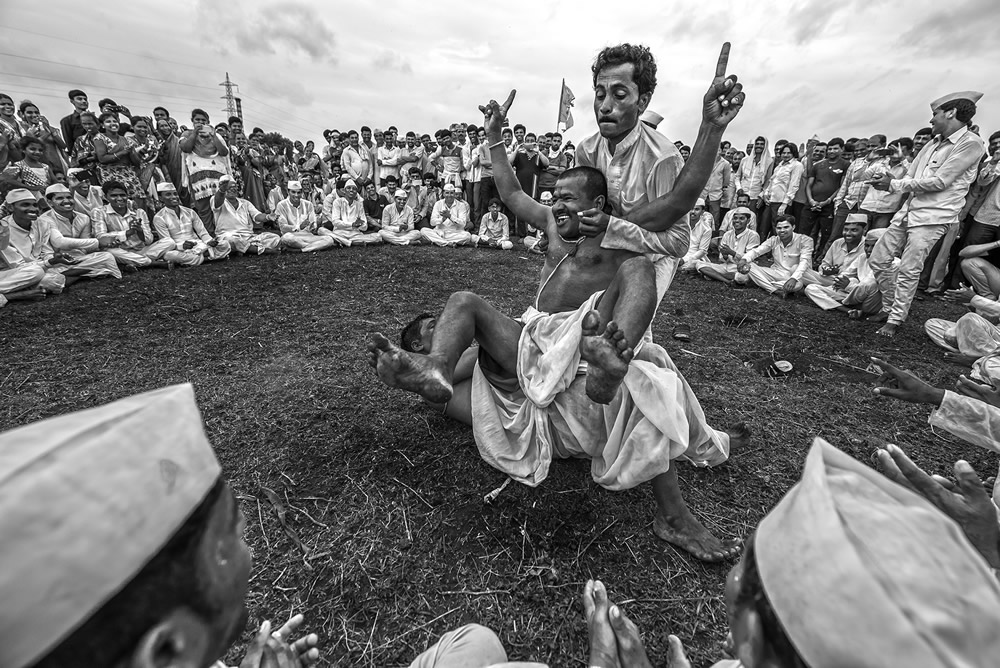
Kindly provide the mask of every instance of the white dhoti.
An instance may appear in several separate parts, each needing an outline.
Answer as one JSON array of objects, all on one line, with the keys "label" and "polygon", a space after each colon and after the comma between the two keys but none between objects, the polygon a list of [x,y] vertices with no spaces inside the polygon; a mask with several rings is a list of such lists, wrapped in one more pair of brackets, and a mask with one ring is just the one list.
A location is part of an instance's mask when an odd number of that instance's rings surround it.
[{"label": "white dhoti", "polygon": [[[149,266],[154,261],[166,259],[165,254],[176,249],[176,243],[170,238],[163,238],[147,246],[131,248],[108,248],[106,252],[112,255],[119,264],[128,266],[143,267]],[[89,257],[94,254],[90,254],[83,257]]]},{"label": "white dhoti", "polygon": [[808,298],[821,308],[825,310],[832,310],[840,306],[851,307],[857,307],[864,315],[871,315],[879,312],[881,305],[881,293],[878,285],[873,279],[862,283],[858,283],[848,290],[838,290],[832,287],[815,284],[807,285],[804,290]]},{"label": "white dhoti", "polygon": [[[770,293],[774,293],[784,289],[785,284],[792,276],[792,272],[780,268],[772,267],[763,267],[759,265],[751,263],[748,275],[750,279],[759,287]],[[797,291],[803,289],[803,282],[797,281],[793,291]]]},{"label": "white dhoti", "polygon": [[[115,257],[108,251],[99,251],[84,255],[76,259],[77,263],[73,265],[65,265],[61,264],[45,268],[48,275],[58,275],[61,280],[59,291],[65,286],[65,279],[60,275],[70,270],[87,270],[81,276],[92,278],[104,276],[110,276],[116,278],[121,278],[122,274]],[[49,288],[43,280],[42,287]]]},{"label": "white dhoti", "polygon": [[408,245],[421,241],[421,236],[420,231],[415,229],[405,232],[397,232],[384,229],[379,232],[381,240],[385,243],[396,245]]},{"label": "white dhoti", "polygon": [[281,243],[286,247],[300,250],[302,252],[313,252],[332,248],[337,245],[337,241],[333,238],[327,235],[317,235],[304,230],[286,233],[281,236]]},{"label": "white dhoti", "polygon": [[382,240],[379,232],[364,233],[356,229],[348,230],[328,230],[320,227],[319,234],[333,238],[338,243],[344,246],[376,244],[381,243]]},{"label": "white dhoti", "polygon": [[218,235],[217,238],[220,242],[220,246],[224,241],[230,246],[232,250],[241,253],[246,253],[251,245],[257,246],[258,255],[265,250],[275,250],[280,246],[281,239],[277,234],[266,232],[256,234],[248,232],[238,231],[229,231]]},{"label": "white dhoti", "polygon": [[474,238],[472,234],[467,231],[461,230],[446,230],[442,231],[431,228],[424,228],[419,231],[423,239],[428,242],[437,246],[450,247],[461,245],[467,245],[476,243],[478,237]]},{"label": "white dhoti", "polygon": [[689,416],[704,419],[697,402],[690,412],[684,402],[691,391],[663,351],[660,366],[648,358],[661,358],[660,354],[646,352],[651,343],[642,345],[614,399],[609,405],[594,404],[585,394],[587,364],[580,359],[581,321],[596,305],[602,293],[596,293],[575,312],[544,314],[530,308],[521,319],[525,324],[519,339],[516,386],[513,379],[488,379],[480,363],[474,369],[472,393],[473,430],[480,453],[487,462],[525,485],[536,486],[546,478],[553,458],[585,457],[591,459],[591,475],[599,485],[614,490],[632,488],[669,470],[671,460],[689,454],[713,464],[728,457],[728,435],[706,433],[700,448],[689,448],[691,428]]},{"label": "white dhoti", "polygon": [[956,322],[934,318],[926,321],[924,327],[927,334],[935,344],[949,351],[975,357],[980,357],[1000,353],[1000,328],[977,313],[967,313]]},{"label": "white dhoti", "polygon": [[4,294],[15,292],[36,287],[45,287],[42,283],[46,276],[46,271],[38,264],[27,264],[4,270],[0,270],[0,308],[8,302]]},{"label": "white dhoti", "polygon": [[700,272],[705,268],[712,270],[718,273],[729,277],[737,283],[741,284],[745,284],[750,280],[749,275],[738,272],[736,263],[731,262],[719,263],[714,263],[704,260],[696,260],[693,266],[693,270]]}]

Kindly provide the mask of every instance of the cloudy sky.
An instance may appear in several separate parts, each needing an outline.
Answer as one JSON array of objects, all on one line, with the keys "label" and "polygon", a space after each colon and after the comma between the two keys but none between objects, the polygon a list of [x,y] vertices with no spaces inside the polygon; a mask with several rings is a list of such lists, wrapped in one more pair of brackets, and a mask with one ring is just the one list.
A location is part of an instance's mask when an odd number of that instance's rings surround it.
[{"label": "cloudy sky", "polygon": [[1000,127],[1000,3],[995,0],[803,2],[676,0],[666,3],[629,0],[508,0],[502,3],[386,0],[354,3],[288,0],[230,3],[196,0],[80,3],[62,0],[39,3],[3,2],[0,14],[0,90],[35,101],[53,123],[71,109],[64,93],[77,85],[89,93],[92,105],[106,95],[144,115],[160,103],[184,124],[194,106],[206,107],[215,121],[223,119],[220,83],[227,72],[240,85],[246,122],[299,139],[321,139],[322,129],[368,126],[431,132],[454,121],[477,122],[477,104],[519,89],[511,119],[539,132],[554,129],[562,78],[576,95],[575,126],[567,135],[576,140],[595,131],[590,63],[601,46],[626,41],[649,44],[658,60],[659,84],[650,107],[667,118],[660,128],[670,139],[694,140],[702,99],[723,40],[733,42],[730,69],[745,83],[749,102],[726,136],[740,145],[758,134],[801,141],[811,136],[910,135],[929,121],[928,101],[948,91],[974,89],[986,92],[976,119],[986,135]]}]

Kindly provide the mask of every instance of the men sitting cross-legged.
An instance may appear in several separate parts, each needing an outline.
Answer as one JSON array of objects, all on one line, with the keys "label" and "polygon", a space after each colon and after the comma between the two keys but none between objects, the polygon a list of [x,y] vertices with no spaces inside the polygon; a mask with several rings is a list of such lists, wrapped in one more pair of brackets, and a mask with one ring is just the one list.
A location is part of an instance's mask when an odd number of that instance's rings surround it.
[{"label": "men sitting cross-legged", "polygon": [[407,203],[409,196],[405,190],[397,189],[394,193],[394,203],[384,208],[382,214],[380,236],[383,242],[395,245],[421,245],[421,236],[419,231],[415,229],[414,211]]},{"label": "men sitting cross-legged", "polygon": [[39,216],[40,223],[50,227],[53,248],[73,258],[80,258],[86,255],[95,253],[109,268],[114,264],[114,270],[108,274],[120,279],[121,273],[111,256],[105,250],[117,245],[117,241],[104,237],[96,240],[92,235],[92,224],[89,216],[77,212],[74,207],[73,195],[67,186],[60,184],[55,184],[48,187],[45,192],[45,198],[51,209]]},{"label": "men sitting cross-legged", "polygon": [[145,210],[133,208],[126,186],[121,182],[110,180],[101,185],[105,196],[109,203],[93,210],[92,215],[93,236],[98,239],[107,238],[117,242],[116,246],[107,249],[119,264],[128,270],[134,271],[139,268],[152,267],[168,268],[170,260],[164,257],[166,253],[175,249],[175,243],[169,239],[155,240]]},{"label": "men sitting cross-legged", "polygon": [[705,201],[699,197],[695,206],[688,215],[688,223],[690,227],[689,249],[679,262],[679,270],[687,272],[695,272],[699,261],[704,260],[707,256],[714,229],[714,219],[711,213],[705,210]]},{"label": "men sitting cross-legged", "polygon": [[[107,252],[95,252],[79,257],[73,257],[57,249],[57,240],[61,241],[61,233],[49,222],[39,218],[37,201],[33,193],[25,189],[13,189],[6,195],[5,202],[12,210],[12,214],[0,221],[0,291],[5,295],[4,303],[17,299],[36,299],[47,293],[60,293],[67,286],[83,277],[122,276],[113,259]],[[37,269],[44,271],[40,277]],[[32,288],[40,288],[43,292]]]},{"label": "men sitting cross-legged", "polygon": [[157,185],[157,193],[163,206],[153,217],[153,227],[162,239],[171,239],[175,244],[176,248],[165,255],[167,259],[185,266],[196,266],[207,260],[219,260],[227,258],[231,252],[231,246],[228,241],[221,241],[212,237],[207,231],[197,212],[180,204],[180,196],[173,184],[169,182],[162,182]]},{"label": "men sitting cross-legged", "polygon": [[367,233],[368,227],[363,201],[359,195],[358,184],[352,179],[348,179],[343,186],[343,196],[329,195],[324,203],[324,213],[326,220],[324,227],[335,240],[344,246],[361,246],[381,243],[381,238],[378,232]]},{"label": "men sitting cross-legged", "polygon": [[[818,306],[825,310],[836,310],[846,312],[851,319],[861,319],[879,312],[881,308],[881,292],[873,272],[869,266],[868,260],[878,240],[884,232],[884,228],[870,231],[864,236],[862,247],[863,251],[847,266],[842,266],[831,285],[810,284],[805,287],[805,295]],[[854,232],[848,231],[857,223],[845,222],[843,233],[846,237]],[[833,242],[838,245],[843,239]]]},{"label": "men sitting cross-legged", "polygon": [[[819,267],[819,272],[808,268],[801,278],[805,286],[816,285],[827,287],[834,285],[836,278],[849,269],[853,267],[864,254],[864,236],[867,226],[867,215],[854,213],[847,215],[841,230],[842,236],[829,244],[827,251]],[[850,233],[845,229],[850,226]]]},{"label": "men sitting cross-legged", "polygon": [[337,243],[328,230],[322,229],[327,234],[319,234],[316,215],[312,202],[303,197],[302,183],[298,181],[289,181],[287,185],[288,197],[279,202],[276,212],[279,228],[282,233],[281,242],[284,247],[305,252],[317,251],[335,247]]},{"label": "men sitting cross-legged", "polygon": [[924,326],[926,332],[933,342],[947,351],[946,358],[971,366],[979,359],[1000,353],[1000,328],[997,324],[1000,320],[1000,302],[978,294],[973,288],[964,287],[956,290],[950,290],[945,293],[945,300],[970,307],[974,312],[967,313],[954,322],[937,318],[928,319]]},{"label": "men sitting cross-legged", "polygon": [[718,248],[720,263],[712,263],[706,260],[698,260],[695,265],[696,270],[704,276],[731,285],[735,282],[744,285],[749,279],[746,274],[737,271],[738,264],[744,257],[747,252],[758,247],[760,243],[759,234],[754,230],[749,228],[749,224],[754,215],[748,207],[738,207],[725,215],[731,221],[730,226],[723,234]]},{"label": "men sitting cross-legged", "polygon": [[482,217],[478,234],[478,245],[511,250],[513,245],[509,238],[509,222],[507,217],[500,211],[501,205],[500,199],[492,198],[489,203],[488,211]]},{"label": "men sitting cross-legged", "polygon": [[[811,269],[812,262],[813,244],[811,237],[794,232],[795,220],[792,216],[778,215],[775,229],[776,235],[768,238],[755,248],[748,251],[738,263],[738,272],[748,275],[752,281],[760,287],[770,293],[778,293],[784,298],[802,290],[805,284],[802,279],[806,271]],[[772,254],[773,264],[769,269],[753,263],[757,258],[768,254]]]},{"label": "men sitting cross-legged", "polygon": [[697,448],[690,440],[681,378],[669,367],[656,363],[655,345],[642,346],[633,361],[633,341],[640,341],[656,310],[655,275],[651,262],[635,252],[601,248],[602,235],[584,237],[579,234],[579,211],[605,208],[608,183],[599,171],[589,167],[567,170],[558,178],[553,208],[535,203],[520,190],[499,142],[501,108],[493,101],[486,118],[498,187],[505,202],[517,217],[547,230],[549,250],[535,304],[518,320],[509,319],[473,293],[454,293],[437,321],[430,355],[408,354],[377,334],[370,345],[371,362],[385,384],[413,391],[432,402],[443,403],[452,399],[455,367],[474,339],[480,343],[480,358],[471,383],[472,424],[480,453],[489,463],[524,484],[536,486],[546,478],[553,457],[589,457],[594,480],[608,489],[627,489],[651,480],[657,505],[654,533],[705,560],[718,561],[736,553],[736,546],[718,540],[686,509],[671,461]]},{"label": "men sitting cross-legged", "polygon": [[257,232],[258,226],[268,222],[276,222],[277,214],[263,214],[249,201],[240,197],[238,186],[233,178],[227,174],[219,180],[217,192],[212,197],[211,204],[215,219],[215,235],[220,242],[225,241],[231,245],[232,251],[238,254],[274,254],[280,252],[280,237],[276,234],[268,232]]},{"label": "men sitting cross-legged", "polygon": [[458,189],[453,183],[449,182],[443,186],[443,198],[435,203],[430,218],[431,228],[425,228],[420,231],[422,238],[426,241],[437,246],[448,247],[463,245],[475,245],[478,239],[475,235],[470,234],[466,229],[469,224],[469,207],[467,203],[457,198]]}]

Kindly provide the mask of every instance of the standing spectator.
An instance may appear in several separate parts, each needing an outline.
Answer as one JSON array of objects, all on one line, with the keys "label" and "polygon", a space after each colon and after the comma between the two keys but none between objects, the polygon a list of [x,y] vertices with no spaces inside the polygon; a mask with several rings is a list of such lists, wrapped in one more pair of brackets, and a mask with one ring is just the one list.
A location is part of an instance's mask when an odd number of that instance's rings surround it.
[{"label": "standing spectator", "polygon": [[136,144],[136,155],[139,161],[138,170],[138,175],[140,187],[140,195],[137,199],[137,206],[146,207],[146,200],[150,197],[155,198],[155,185],[164,179],[157,168],[161,143],[152,131],[150,118],[136,116],[132,118],[133,136],[131,137]]},{"label": "standing spectator", "polygon": [[[901,206],[905,192],[892,193],[869,187],[860,206],[861,212],[867,215],[870,221],[869,229],[882,229],[888,227],[892,218]],[[912,146],[912,141],[906,137],[893,141],[886,149],[876,149],[879,153],[875,162],[870,162],[866,174],[866,180],[879,178],[885,174],[891,174],[893,178],[903,178],[909,165],[905,158],[907,151],[904,145]]]},{"label": "standing spectator", "polygon": [[548,164],[540,174],[538,186],[539,191],[553,191],[557,180],[560,175],[570,167],[570,161],[562,146],[562,135],[557,132],[551,134],[549,149],[544,154],[548,162]]},{"label": "standing spectator", "polygon": [[[486,134],[485,129],[479,128],[477,134],[477,138],[478,142],[476,154],[478,158],[478,163],[480,171],[480,202],[489,202],[495,199],[499,199],[499,195],[493,177],[493,169],[489,146],[486,143]],[[503,210],[502,202],[501,204],[501,210]]]},{"label": "standing spectator", "polygon": [[44,146],[41,140],[34,136],[29,135],[21,138],[19,142],[19,147],[24,159],[13,163],[3,170],[2,179],[6,191],[14,189],[26,189],[35,194],[38,199],[42,200],[46,188],[55,182],[55,176],[51,166],[44,162]]},{"label": "standing spectator", "polygon": [[468,156],[466,178],[466,193],[472,214],[469,221],[474,224],[484,213],[484,201],[482,197],[482,171],[481,158],[479,150],[479,129],[474,125],[470,125],[466,128],[469,151]]},{"label": "standing spectator", "polygon": [[803,169],[802,163],[798,159],[799,155],[796,146],[791,143],[786,143],[779,151],[779,161],[774,168],[773,172],[761,196],[765,205],[763,209],[763,215],[758,233],[761,239],[766,239],[771,235],[773,222],[779,216],[785,215],[786,211],[791,205],[800,182]]},{"label": "standing spectator", "polygon": [[348,146],[343,149],[341,160],[343,176],[356,181],[367,179],[371,173],[371,163],[367,149],[360,144],[358,131],[350,130],[348,134]]},{"label": "standing spectator", "polygon": [[[536,201],[540,196],[539,177],[548,166],[548,158],[539,152],[535,133],[528,133],[523,136],[523,141],[516,149],[511,163],[515,171],[516,177],[523,192]],[[527,231],[525,222],[515,217],[515,236],[522,237],[526,236]],[[515,137],[518,130],[515,126]]]},{"label": "standing spectator", "polygon": [[399,178],[399,167],[401,163],[401,149],[396,145],[395,136],[391,133],[386,133],[383,137],[383,145],[377,147],[377,167],[378,179],[377,184],[380,188],[386,186],[386,180],[389,175]]},{"label": "standing spectator", "polygon": [[183,183],[182,173],[183,167],[183,154],[180,148],[179,139],[174,132],[168,118],[157,122],[157,131],[160,141],[159,161],[163,174],[174,186],[182,201],[186,206],[190,201],[187,190]]},{"label": "standing spectator", "polygon": [[0,171],[5,168],[11,163],[22,159],[19,141],[23,135],[21,128],[15,116],[15,107],[12,97],[0,92]]},{"label": "standing spectator", "polygon": [[826,144],[814,137],[810,139],[806,146],[801,162],[803,166],[799,187],[797,189],[792,205],[792,215],[801,223],[804,209],[807,207],[808,198],[807,200],[806,188],[808,180],[808,173],[812,165],[821,160],[825,157]]},{"label": "standing spectator", "polygon": [[89,105],[88,96],[82,90],[76,89],[69,91],[68,96],[74,108],[72,113],[61,119],[60,124],[63,139],[68,146],[74,146],[76,139],[86,134],[87,130],[83,125],[80,118],[82,114],[88,111]]},{"label": "standing spectator", "polygon": [[249,201],[260,211],[274,212],[276,210],[268,207],[267,195],[264,185],[263,154],[259,144],[256,139],[251,141],[240,132],[235,138],[233,153],[232,169],[241,173],[243,185],[243,197]]},{"label": "standing spectator", "polygon": [[96,150],[94,140],[99,131],[98,117],[92,112],[86,111],[79,115],[79,121],[85,132],[77,137],[70,151],[70,167],[76,167],[90,170],[96,168],[97,163]]},{"label": "standing spectator", "polygon": [[854,142],[853,159],[845,174],[834,200],[835,209],[834,220],[830,236],[822,250],[824,252],[833,241],[841,237],[844,223],[849,214],[859,212],[861,203],[864,199],[870,187],[868,181],[875,176],[870,171],[881,155],[877,152],[885,148],[886,136],[879,134],[867,139],[859,139]]},{"label": "standing spectator", "polygon": [[826,158],[812,165],[807,178],[807,206],[803,211],[804,220],[799,226],[800,232],[813,238],[817,246],[823,248],[832,231],[834,214],[833,202],[838,192],[845,173],[850,164],[843,156],[844,142],[842,138],[836,137],[827,142]]},{"label": "standing spectator", "polygon": [[119,124],[119,133],[123,136],[131,132],[131,125],[127,120],[123,121],[121,115],[123,114],[125,119],[130,119],[132,115],[128,108],[123,106],[118,105],[115,101],[109,98],[106,98],[99,101],[98,108],[102,115],[106,114],[110,114],[114,115]]},{"label": "standing spectator", "polygon": [[737,194],[746,193],[752,202],[757,203],[755,214],[759,220],[763,214],[760,198],[771,163],[771,158],[767,149],[767,139],[759,135],[752,144],[752,148],[748,147],[748,154],[742,160],[736,173],[736,184]]},{"label": "standing spectator", "polygon": [[47,119],[41,115],[38,106],[29,100],[23,100],[19,106],[19,114],[22,120],[22,129],[24,134],[34,136],[41,140],[45,148],[43,161],[50,165],[55,173],[65,173],[69,166],[66,154],[67,145],[56,129],[52,128]]},{"label": "standing spectator", "polygon": [[[194,109],[190,117],[195,128],[185,132],[179,142],[179,146],[183,154],[183,185],[188,189],[193,206],[210,234],[216,235],[216,222],[213,212],[214,207],[212,199],[219,189],[221,177],[229,174],[229,150],[222,138],[215,132],[209,122],[209,116],[204,110]],[[233,192],[231,196],[234,200],[239,197],[239,192]]]},{"label": "standing spectator", "polygon": [[933,131],[929,126],[918,130],[914,135],[912,139],[913,145],[913,155],[916,156],[926,144],[930,142],[933,137]]},{"label": "standing spectator", "polygon": [[462,177],[465,167],[462,148],[455,145],[452,131],[447,128],[436,131],[435,137],[439,146],[431,157],[433,162],[437,165],[440,175],[440,181],[444,184],[450,183],[455,185],[458,190],[462,193]]},{"label": "standing spectator", "polygon": [[[872,181],[872,187],[891,192],[914,193],[873,250],[870,264],[883,291],[883,311],[876,319],[885,323],[878,333],[891,338],[905,320],[914,297],[923,263],[934,243],[956,224],[968,190],[985,149],[980,138],[967,128],[976,111],[976,102],[983,96],[979,92],[962,92],[948,95],[933,101],[931,125],[936,137],[923,148],[910,167],[905,178],[894,179],[888,174]],[[901,256],[898,276],[892,289],[892,260],[897,255]]]},{"label": "standing spectator", "polygon": [[119,135],[120,126],[117,113],[105,112],[98,118],[102,130],[94,137],[95,152],[99,177],[102,184],[112,180],[126,186],[129,199],[135,199],[141,194],[137,168],[140,161],[135,151],[137,145],[132,139]]},{"label": "standing spectator", "polygon": [[701,196],[706,202],[708,211],[713,217],[715,228],[718,228],[725,213],[722,208],[731,209],[731,197],[733,193],[733,178],[731,162],[726,158],[726,151],[732,152],[732,148],[724,149],[720,147],[712,172]]}]

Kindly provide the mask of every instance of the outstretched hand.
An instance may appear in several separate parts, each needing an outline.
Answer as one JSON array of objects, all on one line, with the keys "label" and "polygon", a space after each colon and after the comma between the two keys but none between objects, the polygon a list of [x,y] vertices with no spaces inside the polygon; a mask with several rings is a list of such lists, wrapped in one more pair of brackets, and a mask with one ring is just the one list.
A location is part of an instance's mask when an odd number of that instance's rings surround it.
[{"label": "outstretched hand", "polygon": [[298,614],[289,619],[278,631],[271,632],[271,625],[268,620],[263,623],[257,635],[248,648],[246,656],[241,662],[239,668],[298,668],[312,665],[319,659],[318,638],[317,634],[309,634],[293,642],[289,640],[303,623],[304,615]]},{"label": "outstretched hand", "polygon": [[997,512],[988,493],[976,472],[968,462],[959,459],[954,466],[955,482],[936,476],[929,475],[919,467],[897,446],[888,444],[884,450],[879,450],[877,455],[885,476],[920,495],[960,525],[967,538],[993,568],[1000,568],[1000,527],[997,522]]},{"label": "outstretched hand", "polygon": [[484,127],[488,137],[494,137],[499,136],[502,132],[503,124],[506,119],[507,113],[512,105],[516,94],[516,89],[512,89],[502,105],[492,98],[486,106],[480,105],[479,108],[484,115]]},{"label": "outstretched hand", "polygon": [[731,47],[730,42],[725,42],[722,47],[718,61],[714,78],[704,98],[703,115],[703,122],[724,129],[737,115],[742,107],[746,97],[736,75],[726,75]]},{"label": "outstretched hand", "polygon": [[907,402],[939,406],[944,396],[944,391],[925,382],[913,374],[893,366],[881,358],[871,357],[872,361],[881,368],[882,374],[878,380],[879,386],[872,390],[878,395],[891,397]]},{"label": "outstretched hand", "polygon": [[995,407],[1000,408],[1000,390],[991,385],[980,383],[963,375],[959,376],[955,389],[958,393],[971,398],[982,401]]}]

